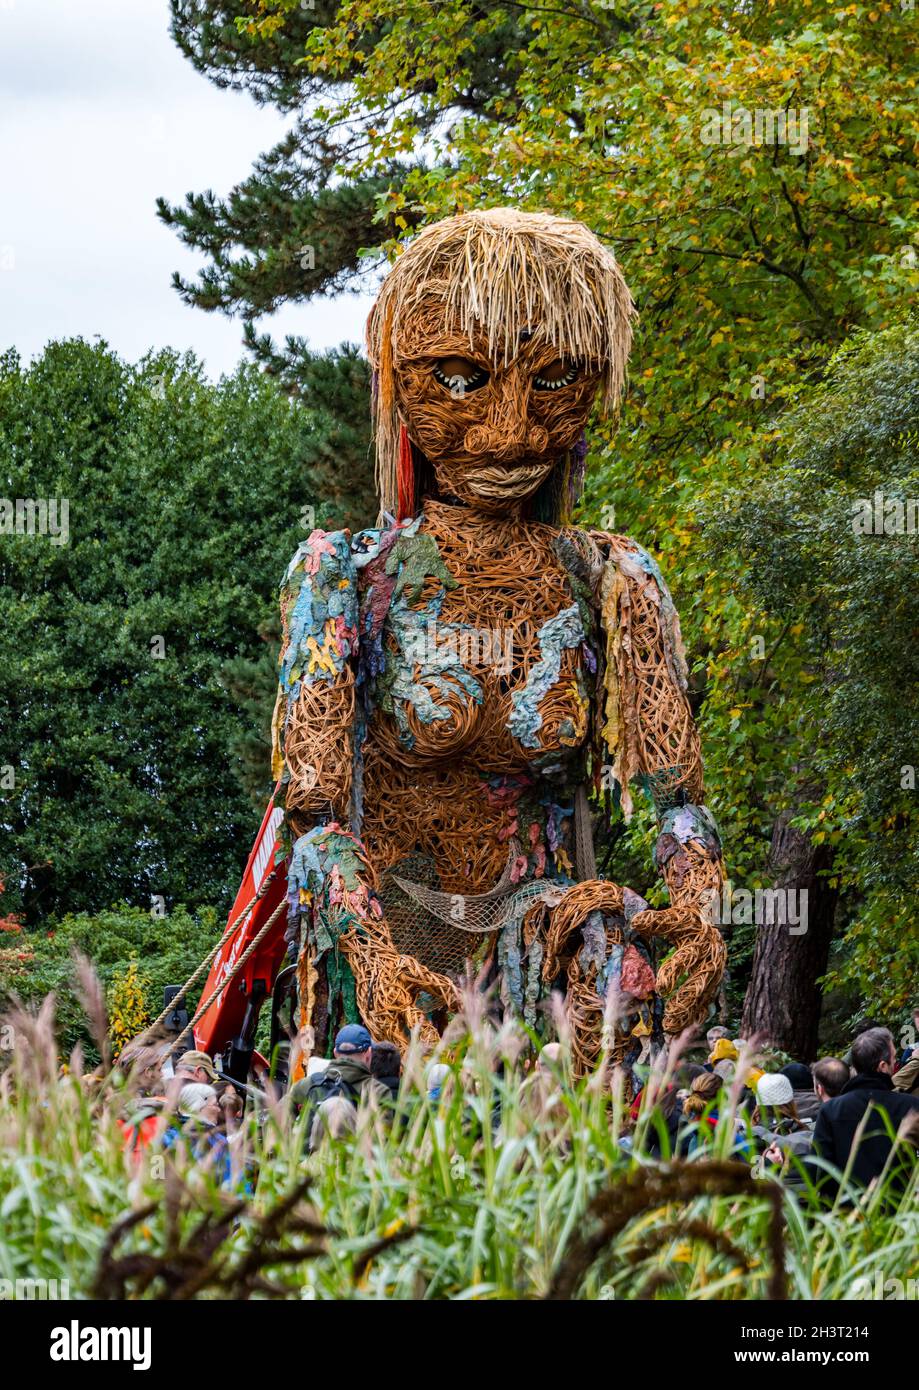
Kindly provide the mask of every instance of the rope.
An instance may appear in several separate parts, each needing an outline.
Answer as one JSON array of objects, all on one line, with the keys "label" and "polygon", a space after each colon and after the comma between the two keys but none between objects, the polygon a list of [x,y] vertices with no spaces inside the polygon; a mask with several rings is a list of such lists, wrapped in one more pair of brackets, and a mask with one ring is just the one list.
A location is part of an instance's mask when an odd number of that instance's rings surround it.
[{"label": "rope", "polygon": [[[222,937],[207,955],[158,1017],[144,1030],[144,1034],[151,1032],[166,1020],[168,1016],[174,1012],[198,977],[209,967],[219,952],[247,916],[259,899],[263,897],[278,871],[276,866],[265,880],[260,888],[234,922],[229,925]],[[179,1037],[184,1037],[188,1029],[187,1027]]]},{"label": "rope", "polygon": [[204,1003],[200,1005],[192,1020],[179,1035],[174,1046],[178,1046],[188,1033],[192,1031],[197,1023],[214,1001],[235,978],[254,952],[278,917],[287,907],[287,900],[283,898],[275,910],[243,953],[239,960],[223,980],[218,984]]}]

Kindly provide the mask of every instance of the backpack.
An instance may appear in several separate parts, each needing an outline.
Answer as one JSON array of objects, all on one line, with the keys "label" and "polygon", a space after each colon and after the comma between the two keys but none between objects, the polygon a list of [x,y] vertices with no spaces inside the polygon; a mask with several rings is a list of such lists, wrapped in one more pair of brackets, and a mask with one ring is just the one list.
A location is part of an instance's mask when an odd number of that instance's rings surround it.
[{"label": "backpack", "polygon": [[330,1111],[338,1111],[338,1126],[342,1123],[342,1110],[345,1130],[352,1134],[357,1122],[357,1106],[360,1100],[360,1091],[341,1076],[324,1073],[311,1088],[307,1101],[312,1115],[306,1140],[307,1153],[314,1154],[320,1144],[324,1133],[330,1133]]},{"label": "backpack", "polygon": [[326,1100],[340,1097],[357,1105],[360,1099],[360,1089],[344,1079],[335,1067],[331,1066],[321,1073],[310,1089],[308,1095],[308,1101],[312,1104],[317,1106]]}]

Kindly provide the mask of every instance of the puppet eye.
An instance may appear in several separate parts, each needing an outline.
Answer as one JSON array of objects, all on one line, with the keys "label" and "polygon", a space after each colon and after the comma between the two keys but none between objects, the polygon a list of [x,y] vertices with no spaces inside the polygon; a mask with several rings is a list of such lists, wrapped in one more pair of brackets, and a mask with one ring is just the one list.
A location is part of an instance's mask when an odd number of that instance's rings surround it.
[{"label": "puppet eye", "polygon": [[560,389],[573,383],[580,376],[580,371],[577,365],[558,360],[541,369],[534,375],[533,382],[534,388],[538,390],[551,391]]},{"label": "puppet eye", "polygon": [[478,389],[486,384],[490,374],[482,367],[466,358],[460,357],[448,357],[439,360],[433,367],[433,374],[435,379],[454,394],[459,395]]}]

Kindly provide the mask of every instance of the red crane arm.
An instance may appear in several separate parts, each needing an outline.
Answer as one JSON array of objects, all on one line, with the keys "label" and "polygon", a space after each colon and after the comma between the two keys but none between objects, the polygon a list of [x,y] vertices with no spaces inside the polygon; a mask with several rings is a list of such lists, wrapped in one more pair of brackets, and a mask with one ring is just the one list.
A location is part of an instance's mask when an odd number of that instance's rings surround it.
[{"label": "red crane arm", "polygon": [[[238,893],[228,918],[228,926],[238,918],[258,892],[263,893],[246,913],[244,920],[223,946],[213,961],[201,996],[204,1000],[233,970],[234,966],[285,897],[287,888],[286,866],[283,860],[276,862],[278,851],[277,835],[283,821],[284,811],[275,805],[272,796],[250,854]],[[194,1047],[211,1055],[221,1052],[240,1034],[249,1002],[261,992],[269,997],[278,972],[284,960],[286,917],[283,911],[246,963],[201,1017],[194,1029]]]}]

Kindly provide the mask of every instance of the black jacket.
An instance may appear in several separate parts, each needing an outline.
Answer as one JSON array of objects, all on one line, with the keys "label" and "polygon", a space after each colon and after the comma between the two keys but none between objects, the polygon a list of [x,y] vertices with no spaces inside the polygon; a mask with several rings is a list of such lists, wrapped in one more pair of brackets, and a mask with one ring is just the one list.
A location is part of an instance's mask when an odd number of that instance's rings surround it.
[{"label": "black jacket", "polygon": [[382,1075],[375,1078],[380,1085],[385,1088],[388,1093],[388,1098],[395,1103],[398,1097],[401,1081],[401,1075]]},{"label": "black jacket", "polygon": [[[893,1143],[884,1116],[895,1134],[902,1120],[919,1110],[919,1098],[895,1091],[890,1077],[883,1074],[862,1074],[849,1079],[839,1096],[826,1102],[820,1109],[814,1126],[813,1153],[831,1164],[842,1173],[846,1168],[860,1125],[865,1122],[852,1159],[849,1180],[865,1186],[883,1171]],[[900,1145],[898,1158],[894,1160],[896,1170],[895,1189],[902,1187],[916,1159],[915,1146]],[[811,1168],[811,1175],[827,1196],[835,1196],[839,1183],[819,1170]]]},{"label": "black jacket", "polygon": [[667,1160],[677,1157],[685,1157],[688,1146],[689,1134],[684,1132],[685,1119],[678,1104],[668,1116],[660,1115],[667,1138],[663,1141],[658,1124],[652,1119],[645,1130],[644,1151],[648,1157]]}]

